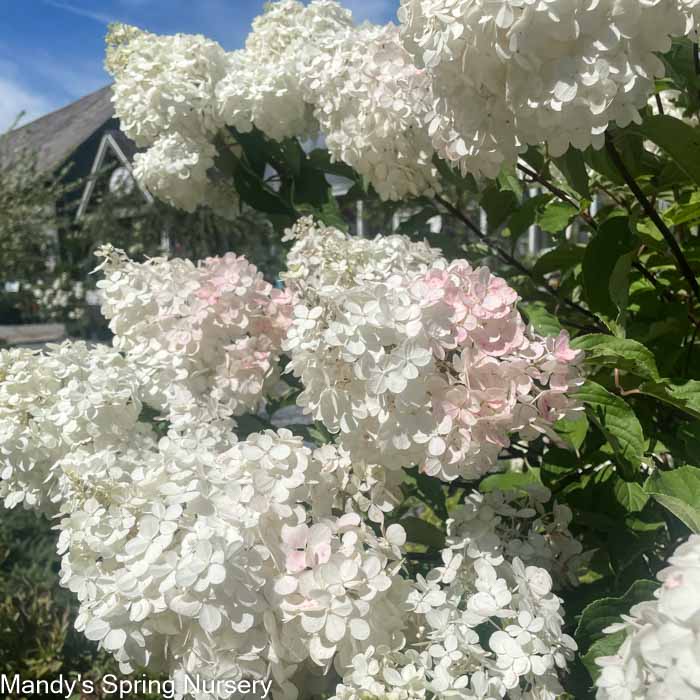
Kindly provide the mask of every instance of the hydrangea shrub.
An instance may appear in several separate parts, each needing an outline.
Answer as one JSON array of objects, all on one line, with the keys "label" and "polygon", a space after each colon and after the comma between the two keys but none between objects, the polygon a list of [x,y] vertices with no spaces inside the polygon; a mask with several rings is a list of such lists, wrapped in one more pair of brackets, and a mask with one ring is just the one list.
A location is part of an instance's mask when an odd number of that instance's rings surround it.
[{"label": "hydrangea shrub", "polygon": [[[102,310],[114,335],[113,348],[68,343],[41,351],[0,350],[0,491],[6,506],[39,509],[56,519],[62,582],[79,600],[76,628],[115,657],[122,671],[216,680],[269,679],[276,699],[403,700],[688,699],[700,696],[696,631],[700,516],[699,187],[697,0],[497,0],[401,0],[397,25],[355,24],[350,12],[332,0],[278,0],[256,19],[243,49],[229,53],[203,36],[157,36],[132,27],[111,28],[106,65],[115,78],[114,103],[122,128],[143,150],[136,156],[135,175],[157,197],[190,213],[203,206],[225,214],[244,204],[266,214],[288,243],[286,268],[274,287],[252,263],[234,252],[197,262],[163,257],[136,262],[108,244],[98,250]],[[345,176],[351,184],[346,200],[383,201],[388,212],[409,211],[412,216],[393,233],[367,238],[348,234],[326,175]],[[533,225],[552,235],[552,247],[533,264],[518,253],[519,238]],[[471,219],[474,201],[486,213],[486,230]],[[428,235],[425,224],[440,214],[443,230]],[[281,425],[290,404],[305,415]]]}]

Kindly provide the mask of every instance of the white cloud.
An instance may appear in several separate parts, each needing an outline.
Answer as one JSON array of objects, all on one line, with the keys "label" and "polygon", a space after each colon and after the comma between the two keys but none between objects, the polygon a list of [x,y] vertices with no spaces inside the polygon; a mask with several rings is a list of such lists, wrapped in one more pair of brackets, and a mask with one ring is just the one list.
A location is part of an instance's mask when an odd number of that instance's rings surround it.
[{"label": "white cloud", "polygon": [[56,106],[51,100],[44,96],[33,92],[12,79],[0,78],[0,134],[12,126],[21,112],[25,112],[20,123],[24,124],[53,110]]},{"label": "white cloud", "polygon": [[398,0],[343,0],[341,4],[352,11],[354,19],[359,22],[366,20],[377,23],[384,23],[390,20],[396,21],[396,11],[399,3]]},{"label": "white cloud", "polygon": [[117,21],[115,18],[109,15],[92,10],[56,0],[44,0],[45,4],[61,9],[73,14],[87,18],[106,25]]}]

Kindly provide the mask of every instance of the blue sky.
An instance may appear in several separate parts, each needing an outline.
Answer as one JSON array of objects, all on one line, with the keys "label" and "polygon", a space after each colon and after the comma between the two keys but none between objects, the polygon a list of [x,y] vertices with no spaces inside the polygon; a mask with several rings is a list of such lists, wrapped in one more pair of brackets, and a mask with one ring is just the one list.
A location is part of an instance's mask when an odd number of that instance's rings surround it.
[{"label": "blue sky", "polygon": [[[22,124],[56,109],[106,84],[109,80],[102,67],[104,35],[108,22],[119,21],[136,25],[156,33],[201,33],[217,40],[228,50],[240,47],[248,32],[252,19],[262,11],[264,0],[0,0],[0,132],[7,128],[21,111],[27,111]],[[394,19],[399,0],[341,0],[342,4],[352,10],[356,19],[383,23]]]}]

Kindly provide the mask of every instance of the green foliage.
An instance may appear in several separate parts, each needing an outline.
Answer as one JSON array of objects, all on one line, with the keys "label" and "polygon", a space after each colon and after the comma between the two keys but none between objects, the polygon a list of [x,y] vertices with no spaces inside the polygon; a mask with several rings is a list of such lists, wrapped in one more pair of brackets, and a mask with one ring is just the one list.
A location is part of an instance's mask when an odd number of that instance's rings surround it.
[{"label": "green foliage", "polygon": [[700,533],[700,469],[692,466],[683,466],[669,471],[656,471],[650,475],[644,485],[644,491],[666,508],[693,532]]},{"label": "green foliage", "polygon": [[620,622],[620,615],[627,614],[633,605],[652,598],[654,590],[659,586],[653,581],[641,580],[634,583],[621,597],[607,597],[594,601],[583,610],[575,635],[584,664],[594,681],[599,672],[594,660],[600,656],[605,656],[614,654],[622,642],[625,635],[619,632],[612,634],[606,634],[602,631],[610,625]]}]

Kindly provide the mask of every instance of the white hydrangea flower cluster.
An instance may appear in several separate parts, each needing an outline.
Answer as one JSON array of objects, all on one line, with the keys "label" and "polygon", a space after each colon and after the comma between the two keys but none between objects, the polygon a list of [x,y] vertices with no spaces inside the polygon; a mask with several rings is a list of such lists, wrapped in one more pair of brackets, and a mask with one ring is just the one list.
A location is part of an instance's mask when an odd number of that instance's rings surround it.
[{"label": "white hydrangea flower cluster", "polygon": [[[125,674],[143,667],[177,676],[187,674],[213,681],[274,677],[277,697],[297,697],[297,690],[290,680],[301,664],[310,663],[326,671],[332,663],[343,670],[355,654],[373,644],[400,645],[408,588],[398,575],[405,532],[394,524],[379,538],[354,512],[336,516],[328,512],[334,496],[332,483],[324,481],[324,452],[314,453],[288,431],[265,431],[237,444],[214,427],[201,426],[195,433],[165,437],[156,449],[135,450],[110,461],[91,460],[89,478],[65,505],[66,516],[61,523],[62,583],[77,594],[81,604],[76,627],[116,656]],[[314,511],[312,491],[320,488],[326,491],[322,512]]]},{"label": "white hydrangea flower cluster", "polygon": [[367,177],[385,200],[435,192],[439,187],[431,139],[422,124],[432,106],[431,78],[416,66],[401,42],[397,26],[354,25],[351,13],[333,0],[313,0],[307,6],[296,0],[272,2],[254,22],[244,49],[226,54],[217,44],[198,36],[159,37],[119,24],[110,34],[107,65],[116,81],[114,100],[124,131],[150,150],[135,158],[135,175],[153,194],[190,212],[203,203],[219,203],[215,185],[216,137],[226,125],[245,133],[255,127],[272,139],[316,137],[321,130],[332,157],[348,164]]},{"label": "white hydrangea flower cluster", "polygon": [[229,54],[227,74],[218,87],[217,96],[221,118],[229,125],[243,132],[250,131],[254,125],[269,137],[280,141],[286,138],[314,136],[318,131],[318,123],[315,119],[302,82],[302,66],[309,52],[334,45],[338,36],[353,26],[351,13],[332,0],[313,0],[307,6],[297,0],[280,0],[266,4],[265,13],[255,19],[243,50]]},{"label": "white hydrangea flower cluster", "polygon": [[85,459],[121,448],[147,429],[137,423],[141,408],[136,375],[120,354],[107,347],[89,347],[84,343],[66,343],[50,347],[46,354],[27,349],[0,350],[0,495],[8,509],[17,505],[54,512],[70,485],[75,470],[68,457],[79,449]]},{"label": "white hydrangea flower cluster", "polygon": [[472,492],[448,523],[448,547],[442,551],[443,565],[431,571],[425,578],[419,576],[408,599],[416,619],[416,636],[404,650],[381,645],[356,656],[333,700],[360,700],[367,697],[385,697],[400,700],[459,697],[468,700],[509,697],[527,700],[553,700],[563,693],[557,674],[564,669],[576,649],[575,641],[563,631],[562,602],[552,591],[556,583],[544,565],[555,564],[559,572],[557,579],[575,583],[577,568],[581,560],[581,545],[567,529],[571,514],[565,507],[555,506],[554,514],[546,514],[543,505],[551,496],[545,488],[533,488],[527,495],[497,492],[486,495]]},{"label": "white hydrangea flower cluster", "polygon": [[630,610],[630,614],[622,616],[623,622],[609,626],[605,631],[609,634],[625,630],[626,636],[616,655],[595,659],[602,668],[597,683],[597,700],[691,700],[700,696],[700,562],[700,535],[691,535],[689,539],[678,547],[669,560],[669,565],[657,575],[662,584],[655,594],[655,600],[637,604]]},{"label": "white hydrangea flower cluster", "polygon": [[140,146],[149,149],[134,156],[134,173],[139,182],[155,196],[190,213],[203,204],[208,204],[218,213],[229,217],[237,202],[236,191],[222,179],[217,179],[214,167],[218,151],[212,142],[224,123],[219,114],[216,98],[217,85],[225,77],[228,67],[227,54],[217,43],[199,35],[158,36],[129,26],[117,24],[111,27],[107,39],[106,68],[114,78],[113,101],[121,129]]},{"label": "white hydrangea flower cluster", "polygon": [[[518,293],[484,267],[473,269],[464,259],[449,263],[438,258],[426,268],[426,249],[379,241],[360,244],[359,266],[333,262],[334,248],[343,249],[341,232],[329,233],[316,255],[308,250],[318,235],[304,224],[299,233],[299,254],[293,248],[289,258],[308,273],[303,282],[320,285],[302,294],[303,303],[297,305],[284,347],[291,355],[290,370],[301,379],[304,389],[297,402],[334,434],[355,461],[380,464],[389,469],[417,465],[426,473],[448,481],[460,477],[475,479],[491,469],[515,432],[526,438],[551,432],[551,424],[564,416],[574,416],[578,406],[569,394],[583,382],[578,365],[582,353],[570,349],[567,333],[545,339],[526,326],[517,309]],[[392,269],[391,251],[401,247],[418,255],[401,259],[400,269]],[[390,259],[382,262],[381,255],[388,246]]]},{"label": "white hydrangea flower cluster", "polygon": [[318,298],[318,294],[338,290],[348,290],[360,284],[382,281],[394,274],[407,274],[426,271],[433,263],[443,258],[441,252],[425,242],[414,242],[402,235],[378,236],[372,239],[348,235],[336,228],[317,222],[311,217],[301,217],[284,235],[283,242],[294,241],[286,260],[286,270],[281,275],[286,286],[296,298],[311,304]]},{"label": "white hydrangea flower cluster", "polygon": [[165,133],[178,133],[195,138],[215,133],[222,124],[215,110],[215,90],[218,83],[226,74],[226,53],[217,43],[199,35],[186,35],[160,36],[123,25],[114,25],[107,37],[107,49],[106,67],[116,79],[113,89],[113,102],[122,130],[139,146],[150,146]]},{"label": "white hydrangea flower cluster", "polygon": [[401,0],[400,26],[353,25],[351,13],[332,0],[277,0],[255,20],[244,49],[229,53],[200,36],[160,37],[120,24],[110,33],[107,66],[115,79],[114,104],[126,133],[150,150],[136,156],[136,177],[158,197],[189,211],[204,203],[228,213],[236,193],[215,166],[225,125],[244,132],[256,127],[272,140],[322,135],[332,158],[349,164],[370,181],[384,200],[436,193],[440,181],[432,162],[435,154],[469,172],[495,177],[504,163],[513,166],[525,145],[548,143],[551,155],[562,155],[569,148],[601,147],[608,124],[626,125],[637,120],[664,69],[657,53],[669,50],[672,38],[693,32],[700,12],[697,0],[600,0],[593,2],[558,0]]},{"label": "white hydrangea flower cluster", "polygon": [[645,0],[581,2],[577,0],[402,0],[399,15],[407,48],[433,77],[434,105],[426,121],[435,148],[440,156],[467,171],[495,178],[502,163],[513,165],[522,146],[547,142],[552,155],[562,155],[570,144],[579,149],[603,146],[605,128],[614,121],[621,127],[640,119],[639,112],[654,91],[654,79],[663,76],[664,66],[656,54],[670,49],[672,37],[683,36],[694,28],[698,13],[697,0]]},{"label": "white hydrangea flower cluster", "polygon": [[283,338],[291,320],[291,294],[274,289],[248,261],[231,253],[219,258],[209,258],[195,265],[189,260],[156,258],[142,264],[131,261],[123,252],[106,246],[97,253],[105,259],[100,268],[105,278],[97,283],[102,295],[102,311],[115,335],[114,344],[140,372],[142,396],[146,402],[167,413],[171,421],[190,421],[197,410],[205,412],[197,418],[203,420],[244,414],[259,406],[266,392],[274,386],[279,376],[277,365]]},{"label": "white hydrangea flower cluster", "polygon": [[325,138],[325,145],[333,159],[346,163],[370,181],[383,200],[400,200],[410,196],[431,195],[440,190],[437,170],[432,162],[434,153],[431,139],[422,124],[432,106],[430,77],[415,66],[412,58],[402,46],[398,28],[393,25],[382,27],[364,25],[356,29],[348,30],[324,51],[319,49],[305,62],[306,78],[304,85],[308,102],[314,103],[314,112]]}]

